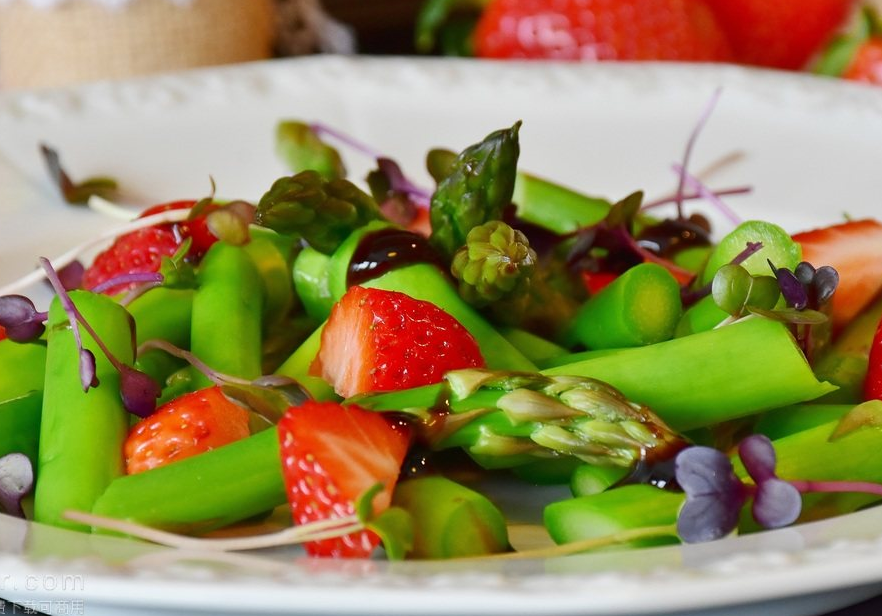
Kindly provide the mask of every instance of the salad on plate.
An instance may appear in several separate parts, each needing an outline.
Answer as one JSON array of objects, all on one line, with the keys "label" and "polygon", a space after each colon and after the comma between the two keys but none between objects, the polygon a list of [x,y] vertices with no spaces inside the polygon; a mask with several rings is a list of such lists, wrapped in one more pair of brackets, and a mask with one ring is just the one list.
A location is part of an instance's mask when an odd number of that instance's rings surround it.
[{"label": "salad on plate", "polygon": [[[692,148],[712,110],[714,98],[690,135],[672,194],[649,201],[639,189],[617,200],[587,195],[518,167],[520,122],[495,130],[460,151],[430,149],[424,162],[435,186],[420,186],[389,156],[321,123],[286,120],[277,124],[276,149],[292,172],[274,182],[256,203],[208,197],[153,206],[116,232],[60,255],[40,255],[38,270],[0,290],[0,511],[81,532],[116,533],[174,547],[230,552],[301,543],[312,557],[418,559],[546,557],[604,548],[699,542],[846,513],[871,505],[882,495],[882,335],[877,331],[882,312],[881,222],[847,218],[793,235],[770,221],[741,219],[723,200],[750,191],[748,186],[713,188],[688,170]],[[112,180],[71,180],[57,151],[42,147],[50,176],[68,200],[114,213]],[[541,508],[541,520],[523,518],[494,499],[498,485]],[[365,179],[347,177],[345,156],[367,156],[375,166]],[[51,285],[54,297],[45,312],[26,295],[40,279]],[[711,229],[709,211],[728,221],[728,228]]]}]

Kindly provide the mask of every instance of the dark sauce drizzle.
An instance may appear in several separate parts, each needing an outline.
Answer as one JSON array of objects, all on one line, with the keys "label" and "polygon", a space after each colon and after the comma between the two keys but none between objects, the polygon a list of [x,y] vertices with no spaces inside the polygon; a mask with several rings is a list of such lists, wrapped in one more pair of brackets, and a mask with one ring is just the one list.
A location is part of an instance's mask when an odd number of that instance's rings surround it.
[{"label": "dark sauce drizzle", "polygon": [[438,254],[431,246],[426,238],[415,233],[401,229],[389,228],[370,233],[362,239],[352,256],[347,273],[347,287],[356,286],[378,277],[394,269],[417,263],[432,263],[444,270],[443,264]]}]

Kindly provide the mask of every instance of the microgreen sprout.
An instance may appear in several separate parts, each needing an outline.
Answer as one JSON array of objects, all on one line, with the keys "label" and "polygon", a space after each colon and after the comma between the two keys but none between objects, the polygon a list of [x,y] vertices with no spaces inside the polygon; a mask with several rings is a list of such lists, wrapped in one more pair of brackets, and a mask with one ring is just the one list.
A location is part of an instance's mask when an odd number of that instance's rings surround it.
[{"label": "microgreen sprout", "polygon": [[688,140],[684,154],[682,163],[679,167],[680,171],[680,175],[675,200],[678,214],[678,218],[683,218],[683,198],[687,181],[687,173],[689,161],[693,149],[698,137],[713,111],[722,93],[722,89],[718,88],[714,92],[701,114]]},{"label": "microgreen sprout", "polygon": [[678,517],[677,528],[680,538],[689,544],[722,538],[737,528],[742,507],[750,500],[753,519],[764,528],[778,528],[794,523],[802,511],[802,494],[810,492],[861,492],[882,496],[882,485],[868,482],[791,480],[782,479],[776,475],[776,454],[772,443],[765,435],[755,434],[744,438],[738,446],[738,456],[753,483],[747,483],[736,476],[732,462],[728,456],[713,448],[698,446],[688,448],[679,453],[675,461],[676,480],[685,493],[686,499]]},{"label": "microgreen sprout", "polygon": [[287,408],[300,405],[310,397],[304,388],[294,380],[280,375],[265,375],[252,380],[225,374],[213,369],[192,353],[180,348],[165,340],[155,339],[146,341],[137,348],[137,357],[150,350],[160,350],[187,362],[216,385],[220,387],[225,395],[243,404],[272,423],[277,423]]},{"label": "microgreen sprout", "polygon": [[22,498],[28,494],[33,487],[34,479],[33,467],[28,457],[21,453],[11,453],[0,457],[0,510],[10,515],[25,518],[21,503]]},{"label": "microgreen sprout", "polygon": [[[691,189],[695,190],[700,197],[704,199],[718,210],[734,225],[740,224],[742,220],[720,197],[720,193],[715,192],[710,189],[699,179],[688,172],[685,168],[678,164],[674,164],[674,170],[680,177],[684,179]],[[685,201],[685,196],[680,196],[680,202]],[[751,190],[747,188],[747,193]]]},{"label": "microgreen sprout", "polygon": [[40,144],[40,150],[50,176],[55,184],[59,189],[66,202],[75,205],[86,205],[92,195],[96,195],[107,199],[116,193],[117,187],[116,181],[110,178],[102,177],[87,179],[80,183],[74,183],[62,166],[58,152],[47,144]]},{"label": "microgreen sprout", "polygon": [[79,327],[81,325],[89,333],[110,363],[120,373],[120,394],[127,411],[139,417],[149,416],[155,409],[155,405],[160,393],[160,388],[148,375],[122,363],[114,355],[79,311],[63,286],[49,260],[41,257],[40,262],[68,317],[77,347],[79,351],[80,378],[84,392],[99,385],[94,354],[84,347]]},{"label": "microgreen sprout", "polygon": [[37,311],[33,303],[29,298],[19,295],[7,295],[0,297],[0,325],[5,328],[7,337],[17,342],[27,342],[39,338],[45,330],[46,313]]}]

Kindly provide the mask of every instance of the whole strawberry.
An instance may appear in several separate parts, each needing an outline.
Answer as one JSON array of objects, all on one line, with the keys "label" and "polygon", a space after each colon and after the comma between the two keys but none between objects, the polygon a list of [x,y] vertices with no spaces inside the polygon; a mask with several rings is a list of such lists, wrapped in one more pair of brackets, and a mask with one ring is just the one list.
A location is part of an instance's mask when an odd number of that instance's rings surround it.
[{"label": "whole strawberry", "polygon": [[849,18],[857,0],[706,0],[707,5],[712,9],[731,44],[735,60],[740,63],[783,69],[797,70],[805,68],[810,59],[822,49]]},{"label": "whole strawberry", "polygon": [[476,55],[488,58],[538,58],[576,60],[659,60],[682,61],[726,61],[731,59],[730,46],[714,15],[702,0],[491,0],[478,22],[474,39]]}]

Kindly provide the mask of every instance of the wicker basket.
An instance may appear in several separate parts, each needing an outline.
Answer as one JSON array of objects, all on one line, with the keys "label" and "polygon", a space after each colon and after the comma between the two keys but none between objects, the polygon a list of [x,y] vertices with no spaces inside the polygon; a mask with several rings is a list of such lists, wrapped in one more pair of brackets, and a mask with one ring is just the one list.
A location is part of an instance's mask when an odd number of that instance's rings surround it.
[{"label": "wicker basket", "polygon": [[162,0],[133,0],[116,9],[92,0],[67,0],[49,8],[37,8],[25,0],[10,0],[0,6],[0,84],[4,89],[54,86],[86,81],[109,79],[203,66],[263,59],[271,55],[275,28],[273,0],[195,0],[185,3]]}]

